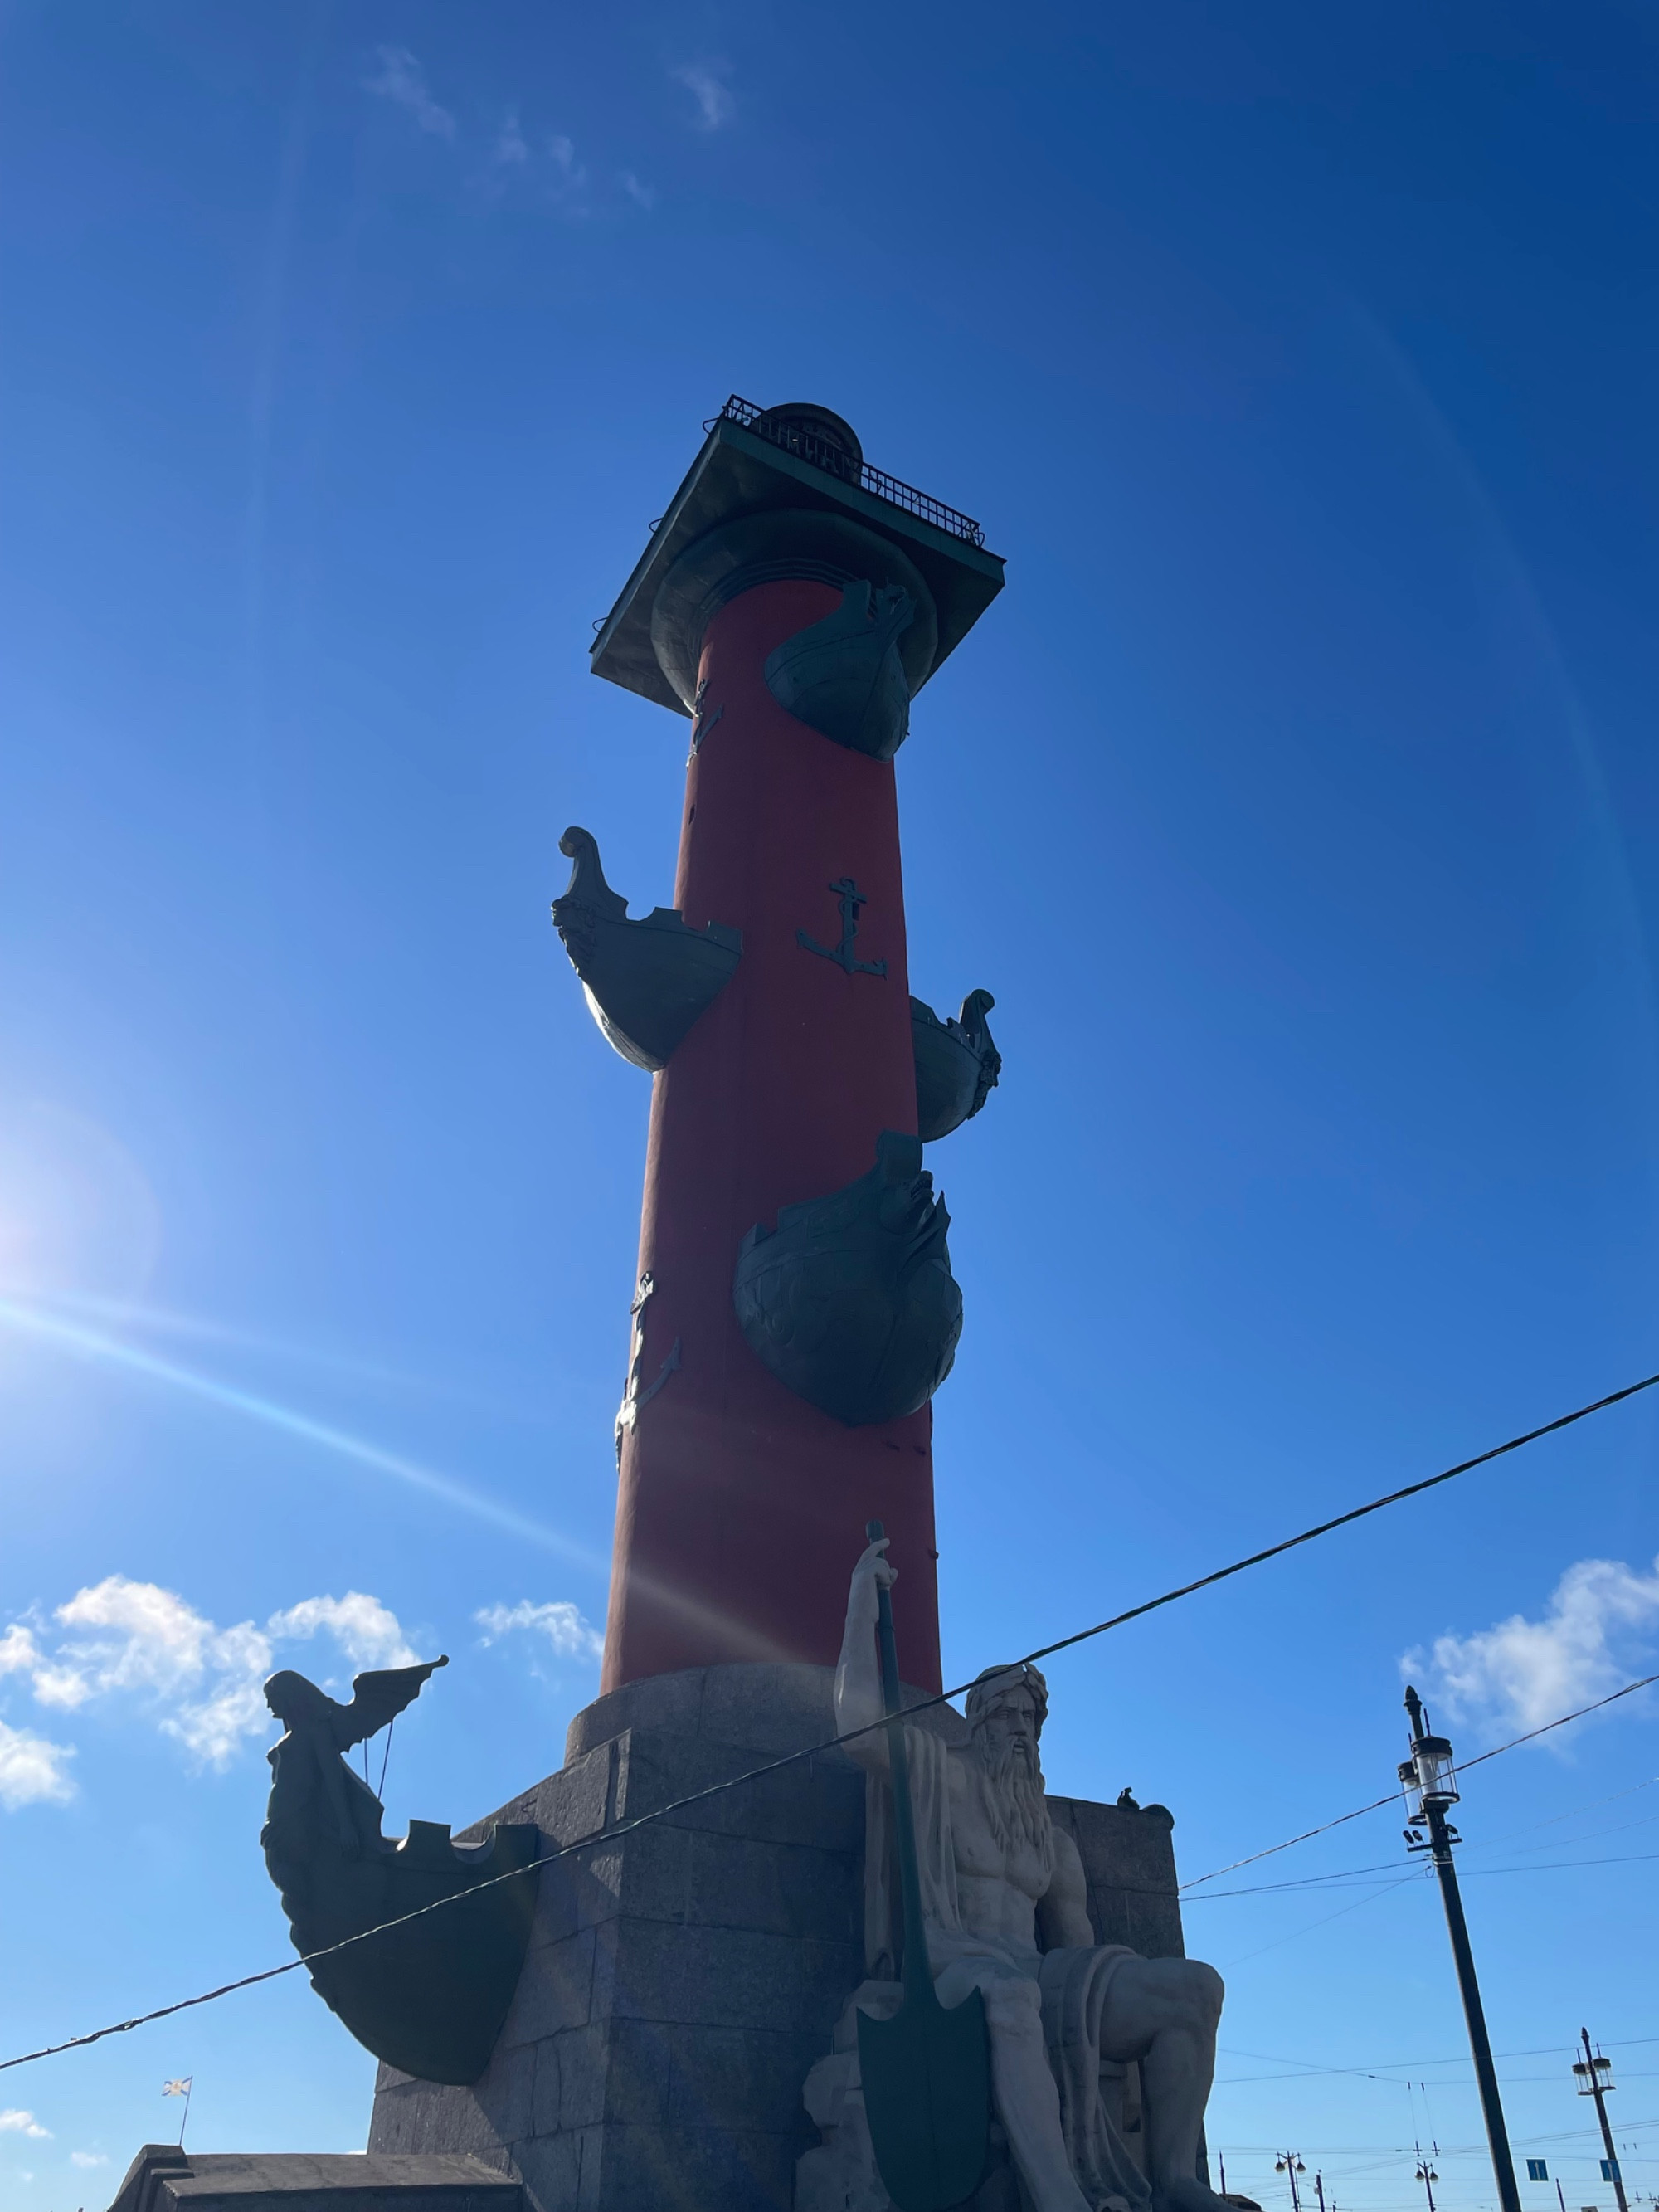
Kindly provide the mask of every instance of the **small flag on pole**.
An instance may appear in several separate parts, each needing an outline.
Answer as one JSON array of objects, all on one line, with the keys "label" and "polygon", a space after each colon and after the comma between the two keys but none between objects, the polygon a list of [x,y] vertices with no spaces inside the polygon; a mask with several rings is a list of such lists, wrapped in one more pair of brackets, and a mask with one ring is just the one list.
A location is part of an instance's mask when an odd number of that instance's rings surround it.
[{"label": "small flag on pole", "polygon": [[184,2106],[181,2117],[179,2142],[181,2148],[189,2113],[193,2075],[164,2081],[162,2094],[164,2097],[183,2097]]}]

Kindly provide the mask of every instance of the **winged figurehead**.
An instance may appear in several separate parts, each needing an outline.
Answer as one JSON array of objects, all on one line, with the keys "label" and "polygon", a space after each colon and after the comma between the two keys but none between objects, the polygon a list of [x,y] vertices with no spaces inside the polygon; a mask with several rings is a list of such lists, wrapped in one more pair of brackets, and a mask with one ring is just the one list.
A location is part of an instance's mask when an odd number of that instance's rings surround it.
[{"label": "winged figurehead", "polygon": [[412,1704],[433,1673],[449,1663],[447,1654],[434,1661],[397,1668],[364,1672],[354,1677],[352,1701],[343,1705],[297,1672],[283,1669],[273,1674],[264,1684],[264,1697],[271,1712],[292,1731],[297,1726],[320,1721],[327,1726],[340,1753],[379,1732]]},{"label": "winged figurehead", "polygon": [[282,1669],[264,1684],[265,1702],[287,1731],[269,1753],[273,1777],[265,1825],[260,1838],[272,1875],[285,1895],[303,1895],[315,1870],[318,1849],[356,1860],[396,1848],[380,1835],[383,1805],[364,1779],[349,1767],[343,1754],[387,1726],[414,1701],[433,1672],[448,1663],[447,1654],[432,1662],[356,1674],[350,1704],[342,1704],[296,1671]]}]

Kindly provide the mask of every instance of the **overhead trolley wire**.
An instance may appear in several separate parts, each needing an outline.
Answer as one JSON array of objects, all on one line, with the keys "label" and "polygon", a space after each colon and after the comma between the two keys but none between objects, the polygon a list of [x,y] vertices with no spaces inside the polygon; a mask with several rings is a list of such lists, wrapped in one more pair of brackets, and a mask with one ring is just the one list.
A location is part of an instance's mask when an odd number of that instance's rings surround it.
[{"label": "overhead trolley wire", "polygon": [[[1271,2054],[1251,2053],[1238,2047],[1218,2046],[1218,2055],[1270,2063],[1297,2070],[1272,2076],[1238,2079],[1291,2081],[1319,2076],[1351,2075],[1370,2079],[1382,2079],[1393,2074],[1402,2076],[1413,2069],[1469,2064],[1469,2054],[1466,2051],[1443,2058],[1413,2058],[1408,2061],[1374,2062],[1369,2066],[1337,2067]],[[1532,2046],[1493,2053],[1495,2059],[1504,2060],[1540,2056],[1559,2056],[1562,2046],[1556,2042],[1546,2046]],[[1641,2048],[1659,2041],[1659,2037],[1613,2039],[1607,2047],[1615,2050]],[[1400,2086],[1396,2080],[1389,2086]]]},{"label": "overhead trolley wire", "polygon": [[[885,1717],[705,1787],[544,1855],[526,1866],[512,1869],[325,1947],[175,2002],[0,2062],[0,2072],[88,2045],[292,1972],[504,1882],[572,1855],[615,1841],[651,1823],[848,1744],[887,1726]],[[1658,1385],[1656,1372],[1424,1479],[1383,1495],[1007,1662],[1008,1670],[1034,1664],[1139,1619],[1389,1507],[1425,1492]],[[1204,1882],[1394,1801],[1391,1796],[1202,1878]],[[1487,1759],[1646,1685],[1639,1682],[1486,1754]],[[943,1705],[975,1686],[972,1680],[905,1706],[904,1718]]]},{"label": "overhead trolley wire", "polygon": [[[1269,1884],[1247,1886],[1224,1892],[1208,1892],[1205,1896],[1186,1901],[1194,1903],[1267,1895],[1319,1895],[1331,1890],[1358,1887],[1376,1887],[1380,1884],[1362,1878],[1372,1876],[1392,1876],[1399,1873],[1398,1862],[1390,1863]],[[1639,1854],[1595,1857],[1579,1861],[1545,1861],[1534,1864],[1462,1868],[1464,1878],[1580,1869],[1589,1866],[1651,1862],[1659,1857],[1659,1851]],[[1133,1893],[1168,1896],[1177,1893],[1168,1891],[1144,1890]],[[1423,1869],[1425,1878],[1432,1879],[1431,1869]]]},{"label": "overhead trolley wire", "polygon": [[[1182,1894],[1231,1872],[1237,1871],[1401,1800],[1399,1786],[1387,1795],[1309,1830],[1179,1886]],[[1659,1673],[1637,1680],[1605,1697],[1458,1764],[1461,1773],[1659,1681]],[[1220,1896],[1249,1893],[1218,1893]]]},{"label": "overhead trolley wire", "polygon": [[[1392,1505],[1423,1493],[1659,1384],[1657,1372],[1423,1480],[1383,1495],[1084,1630],[1044,1646],[1009,1665],[1030,1664],[1134,1620]],[[933,1706],[969,1690],[970,1683],[921,1702]]]}]

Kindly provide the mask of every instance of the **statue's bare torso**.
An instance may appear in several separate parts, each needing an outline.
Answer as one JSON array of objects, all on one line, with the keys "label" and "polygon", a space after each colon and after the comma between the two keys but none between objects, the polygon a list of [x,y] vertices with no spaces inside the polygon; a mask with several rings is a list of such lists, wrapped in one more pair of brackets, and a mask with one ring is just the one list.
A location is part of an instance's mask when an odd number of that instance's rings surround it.
[{"label": "statue's bare torso", "polygon": [[[1100,2058],[1139,2064],[1153,2212],[1222,2212],[1223,2201],[1197,2178],[1200,2131],[1212,2075],[1223,1988],[1212,1968],[1183,1959],[1146,1959],[1125,1949],[1104,1960],[1088,1914],[1085,1875],[1074,1843],[1049,1817],[1036,1751],[1047,1691],[1035,1669],[1018,1665],[983,1677],[968,1702],[972,1740],[943,1755],[949,1806],[949,1862],[957,1911],[947,1926],[931,1908],[926,1933],[930,1962],[942,2002],[953,2006],[979,1989],[990,2038],[993,2093],[1025,2192],[1036,2212],[1100,2212],[1079,2186],[1063,2131],[1059,2097],[1046,2049],[1041,1990],[1045,1956],[1060,1950],[1091,1952],[1104,1978],[1097,2029]],[[895,1580],[883,1540],[870,1546],[854,1571],[836,1693],[837,1718],[855,1760],[884,1783],[890,1779],[874,1648],[878,1589]],[[1141,2182],[1127,2183],[1107,2201],[1123,2207]]]},{"label": "statue's bare torso", "polygon": [[[1087,1916],[1084,1872],[1071,1838],[1055,1828],[1044,1841],[1021,1833],[1000,1836],[987,1802],[988,1784],[981,1765],[971,1749],[953,1749],[948,1766],[957,1896],[963,1931],[990,1952],[1018,1962],[1026,1972],[1036,1972],[1039,1912],[1050,1942],[1090,1945],[1096,1940]],[[938,1965],[961,1945],[941,1930],[932,1942]]]}]

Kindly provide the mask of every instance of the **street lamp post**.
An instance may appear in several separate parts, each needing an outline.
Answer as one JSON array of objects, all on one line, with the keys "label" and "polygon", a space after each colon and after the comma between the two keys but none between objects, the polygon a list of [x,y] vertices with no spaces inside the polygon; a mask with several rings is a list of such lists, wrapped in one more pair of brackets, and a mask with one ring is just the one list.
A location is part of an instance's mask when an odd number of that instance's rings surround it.
[{"label": "street lamp post", "polygon": [[1295,2152],[1287,2151],[1276,2160],[1274,2171],[1288,2174],[1293,2212],[1301,2212],[1301,2203],[1297,2179],[1297,2175],[1305,2172],[1305,2164]]},{"label": "street lamp post", "polygon": [[[1397,1769],[1407,1797],[1409,1848],[1430,1852],[1439,1883],[1469,2037],[1502,2212],[1521,2212],[1521,2203],[1486,2026],[1452,1854],[1453,1844],[1460,1839],[1446,1819],[1447,1808],[1458,1800],[1450,1742],[1429,1732],[1422,1705],[1414,1688],[1407,1687],[1404,1701],[1413,1725],[1412,1757]],[[1414,1832],[1426,1826],[1429,1839],[1426,1845]]]},{"label": "street lamp post", "polygon": [[1611,2062],[1598,2052],[1593,2052],[1587,2027],[1580,2031],[1584,2059],[1574,2064],[1573,2072],[1581,2083],[1577,2094],[1595,2098],[1610,2179],[1614,2191],[1620,2212],[1630,2212],[1605,2106],[1605,2096],[1615,2087],[1611,2077]]},{"label": "street lamp post", "polygon": [[1418,2160],[1415,2178],[1424,2185],[1427,2201],[1427,2212],[1437,2212],[1432,2192],[1432,2185],[1440,2179],[1428,2159],[1424,2156],[1419,2143],[1416,2147]]}]

